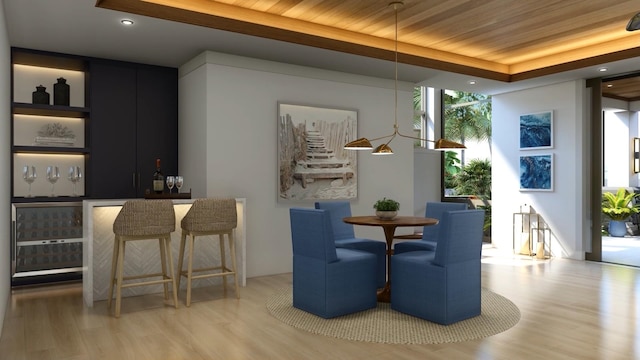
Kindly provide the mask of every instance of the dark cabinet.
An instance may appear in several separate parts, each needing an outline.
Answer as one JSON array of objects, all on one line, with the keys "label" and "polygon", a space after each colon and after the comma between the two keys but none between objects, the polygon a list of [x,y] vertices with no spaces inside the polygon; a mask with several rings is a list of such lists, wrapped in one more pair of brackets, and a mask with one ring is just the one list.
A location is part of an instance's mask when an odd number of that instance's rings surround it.
[{"label": "dark cabinet", "polygon": [[163,174],[168,175],[177,174],[177,119],[178,115],[177,104],[177,69],[137,64],[110,61],[94,60],[91,65],[90,99],[94,113],[90,123],[91,145],[92,149],[90,166],[91,182],[88,186],[92,198],[122,198],[143,197],[146,189],[150,188],[157,158],[161,158]]}]

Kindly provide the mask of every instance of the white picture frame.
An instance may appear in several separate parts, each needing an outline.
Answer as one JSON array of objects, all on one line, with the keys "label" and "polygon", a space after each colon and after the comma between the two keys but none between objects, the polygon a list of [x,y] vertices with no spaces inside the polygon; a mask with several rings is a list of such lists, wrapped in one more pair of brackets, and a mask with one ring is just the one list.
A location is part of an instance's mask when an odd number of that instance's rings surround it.
[{"label": "white picture frame", "polygon": [[357,138],[357,126],[358,112],[354,109],[335,108],[278,102],[278,162],[277,166],[278,202],[318,201],[323,200],[348,200],[357,198],[357,156],[356,152],[343,149],[344,144]]}]

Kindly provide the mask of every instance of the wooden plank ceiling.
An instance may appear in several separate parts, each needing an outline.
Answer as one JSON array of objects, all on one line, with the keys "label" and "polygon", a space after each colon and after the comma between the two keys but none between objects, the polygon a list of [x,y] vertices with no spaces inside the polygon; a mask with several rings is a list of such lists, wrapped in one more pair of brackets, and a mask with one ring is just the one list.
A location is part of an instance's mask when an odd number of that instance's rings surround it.
[{"label": "wooden plank ceiling", "polygon": [[[515,81],[640,56],[640,32],[627,32],[625,28],[630,18],[640,11],[640,3],[636,0],[407,0],[398,9],[398,62],[504,81]],[[97,0],[96,6],[121,11],[279,40],[389,60],[393,60],[395,45],[395,11],[389,0]]]}]

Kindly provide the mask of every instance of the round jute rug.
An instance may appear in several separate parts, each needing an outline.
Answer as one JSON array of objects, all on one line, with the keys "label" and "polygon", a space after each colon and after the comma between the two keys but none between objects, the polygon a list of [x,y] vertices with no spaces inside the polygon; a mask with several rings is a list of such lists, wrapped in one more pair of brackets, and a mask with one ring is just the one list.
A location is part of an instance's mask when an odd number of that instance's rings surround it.
[{"label": "round jute rug", "polygon": [[482,300],[481,315],[476,317],[446,326],[441,325],[395,311],[391,309],[389,303],[378,303],[376,308],[331,319],[325,319],[292,307],[292,289],[288,287],[278,291],[269,298],[266,305],[271,315],[289,325],[312,333],[349,340],[381,343],[400,344],[431,344],[459,342],[484,338],[503,332],[517,324],[520,318],[520,312],[516,305],[506,298],[486,289],[482,289]]}]

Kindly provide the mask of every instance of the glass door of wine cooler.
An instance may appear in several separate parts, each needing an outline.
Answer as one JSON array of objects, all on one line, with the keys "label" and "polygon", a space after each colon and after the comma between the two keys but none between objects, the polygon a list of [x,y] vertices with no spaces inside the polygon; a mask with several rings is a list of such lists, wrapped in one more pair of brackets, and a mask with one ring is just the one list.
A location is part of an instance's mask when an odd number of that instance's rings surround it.
[{"label": "glass door of wine cooler", "polygon": [[82,271],[82,202],[56,202],[54,203],[20,203],[12,204],[12,252],[11,256],[12,272],[12,285],[31,284],[45,282],[80,279]]}]

